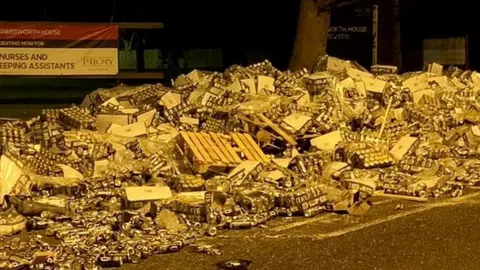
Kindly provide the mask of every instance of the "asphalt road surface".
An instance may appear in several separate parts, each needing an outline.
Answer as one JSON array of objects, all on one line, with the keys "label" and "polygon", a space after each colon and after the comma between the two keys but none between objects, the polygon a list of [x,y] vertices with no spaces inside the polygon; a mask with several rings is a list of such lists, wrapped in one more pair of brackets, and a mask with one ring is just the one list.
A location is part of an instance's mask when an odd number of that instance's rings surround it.
[{"label": "asphalt road surface", "polygon": [[[179,253],[154,256],[136,265],[125,265],[122,269],[216,269],[216,262],[229,259],[244,259],[252,261],[249,269],[395,269],[480,269],[480,235],[476,230],[480,229],[480,192],[472,192],[458,198],[433,199],[426,203],[419,203],[390,200],[378,201],[365,215],[358,217],[344,215],[326,214],[309,219],[299,218],[275,220],[267,224],[267,228],[258,228],[242,231],[221,231],[218,237],[201,239],[197,242],[213,245],[224,253],[220,256],[197,253],[194,248],[186,248]],[[404,204],[404,210],[395,210],[395,206],[400,203]]]}]

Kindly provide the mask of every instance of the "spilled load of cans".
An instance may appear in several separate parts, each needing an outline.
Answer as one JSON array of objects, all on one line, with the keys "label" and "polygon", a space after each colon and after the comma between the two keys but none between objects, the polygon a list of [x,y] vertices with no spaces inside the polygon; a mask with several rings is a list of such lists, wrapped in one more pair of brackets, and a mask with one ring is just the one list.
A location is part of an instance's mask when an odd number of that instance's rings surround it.
[{"label": "spilled load of cans", "polygon": [[[373,66],[369,72],[354,62],[326,56],[321,58],[313,73],[306,70],[282,72],[266,61],[247,67],[233,66],[221,73],[195,70],[174,80],[171,87],[159,84],[130,87],[123,85],[110,89],[99,89],[87,96],[81,105],[60,109],[45,109],[39,117],[24,121],[10,121],[0,125],[0,203],[4,209],[0,214],[0,253],[0,268],[26,265],[43,269],[98,269],[102,267],[118,267],[125,263],[135,263],[151,255],[178,251],[201,235],[215,236],[218,229],[245,229],[264,224],[275,217],[301,215],[309,217],[325,212],[334,212],[360,215],[369,209],[368,197],[395,197],[419,201],[442,196],[460,196],[465,187],[479,185],[480,178],[480,73],[451,67],[446,70],[436,63],[427,64],[424,71],[398,75],[394,66]],[[35,232],[13,236],[23,230]]]}]

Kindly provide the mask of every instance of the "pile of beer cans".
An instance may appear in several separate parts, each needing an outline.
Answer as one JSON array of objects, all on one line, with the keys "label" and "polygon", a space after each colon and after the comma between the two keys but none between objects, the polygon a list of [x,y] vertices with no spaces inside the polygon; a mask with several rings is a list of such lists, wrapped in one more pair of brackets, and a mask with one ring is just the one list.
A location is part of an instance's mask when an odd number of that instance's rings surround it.
[{"label": "pile of beer cans", "polygon": [[180,76],[170,85],[119,86],[112,89],[99,89],[87,96],[82,104],[62,109],[45,109],[40,116],[27,120],[11,121],[0,125],[0,204],[3,208],[0,218],[0,232],[6,232],[0,242],[0,268],[31,267],[37,269],[96,269],[122,266],[126,263],[134,263],[153,255],[177,252],[200,236],[215,236],[225,229],[245,229],[264,224],[275,218],[298,216],[310,217],[326,212],[361,214],[366,211],[365,202],[372,196],[386,196],[423,201],[432,198],[461,195],[466,187],[480,185],[480,73],[428,63],[423,71],[398,75],[394,66],[372,66],[369,72],[354,62],[327,56],[320,59],[314,71],[279,71],[268,61],[245,67],[233,66],[221,73],[195,70]]}]

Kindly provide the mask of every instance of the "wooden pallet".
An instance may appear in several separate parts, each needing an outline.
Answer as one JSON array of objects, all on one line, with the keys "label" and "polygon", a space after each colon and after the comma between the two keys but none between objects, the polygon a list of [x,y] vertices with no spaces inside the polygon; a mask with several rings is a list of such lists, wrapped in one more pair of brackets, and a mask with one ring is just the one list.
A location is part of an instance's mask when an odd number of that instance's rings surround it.
[{"label": "wooden pallet", "polygon": [[[235,167],[245,160],[252,160],[264,163],[270,162],[270,160],[262,151],[249,134],[235,133],[230,133],[230,136],[218,133],[208,132],[190,132],[180,131],[181,138],[178,146],[183,153],[192,165],[194,170],[199,173],[204,173],[211,167],[218,167],[222,168]],[[234,143],[232,146],[232,139]]]},{"label": "wooden pallet", "polygon": [[245,155],[247,160],[251,160],[256,161],[263,163],[269,163],[270,161],[259,147],[257,144],[249,134],[235,133],[230,133],[231,138],[232,138],[235,143]]}]

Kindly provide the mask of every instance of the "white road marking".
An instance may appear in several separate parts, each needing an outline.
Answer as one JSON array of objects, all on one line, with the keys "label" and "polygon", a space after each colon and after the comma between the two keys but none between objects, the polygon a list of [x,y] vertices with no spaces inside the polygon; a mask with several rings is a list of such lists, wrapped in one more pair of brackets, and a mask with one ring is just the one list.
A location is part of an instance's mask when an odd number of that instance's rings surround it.
[{"label": "white road marking", "polygon": [[392,202],[394,200],[392,199],[386,199],[388,200],[384,200],[373,202],[371,203],[374,205],[380,205],[386,203]]},{"label": "white road marking", "polygon": [[[252,235],[230,236],[226,236],[218,237],[228,239],[237,238],[248,239],[269,238],[273,239],[296,238],[301,238],[313,240],[321,240],[338,236],[353,232],[408,216],[418,213],[427,211],[435,208],[455,205],[460,204],[480,204],[479,196],[480,198],[480,191],[463,196],[445,200],[439,202],[427,203],[422,206],[395,214],[352,226],[328,233],[322,233],[310,235],[306,234],[292,234],[288,233],[271,235],[266,233],[265,231]],[[325,214],[313,218],[272,228],[267,231],[273,232],[280,232],[304,225],[316,222],[327,223],[335,222],[342,218],[341,216],[337,216],[333,214]],[[381,201],[382,204],[392,201],[390,200]]]},{"label": "white road marking", "polygon": [[316,223],[318,222],[325,223],[329,223],[333,221],[337,221],[341,218],[331,213],[326,213],[328,214],[322,214],[319,216],[300,221],[287,224],[272,228],[270,231],[277,232],[279,232],[291,229],[297,227],[312,223]]},{"label": "white road marking", "polygon": [[[328,213],[330,214],[323,214],[319,216],[300,221],[287,224],[272,228],[270,231],[277,232],[279,232],[291,229],[297,227],[312,223],[322,222],[323,223],[329,223],[340,219],[342,218],[337,215],[333,214]],[[389,199],[387,200],[383,200],[371,203],[374,205],[380,205],[386,203],[388,203],[394,201]]]},{"label": "white road marking", "polygon": [[[328,233],[323,233],[312,235],[311,238],[315,240],[321,240],[333,237],[340,236],[352,232],[360,230],[387,222],[392,221],[396,219],[408,216],[418,213],[430,210],[435,208],[448,206],[456,204],[465,203],[474,203],[470,200],[480,196],[480,192],[476,192],[465,196],[455,198],[440,202],[428,204],[422,207],[417,208],[407,211],[402,212],[392,215],[374,220],[343,229],[335,231]],[[480,204],[480,201],[475,202]]]}]

